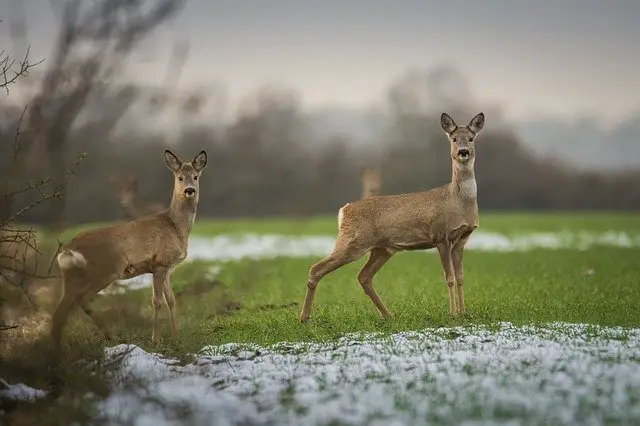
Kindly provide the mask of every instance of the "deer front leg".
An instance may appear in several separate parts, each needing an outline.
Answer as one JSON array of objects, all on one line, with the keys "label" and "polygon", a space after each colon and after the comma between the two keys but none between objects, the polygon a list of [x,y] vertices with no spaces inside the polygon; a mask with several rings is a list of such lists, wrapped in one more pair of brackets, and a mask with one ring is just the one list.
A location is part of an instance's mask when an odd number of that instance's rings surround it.
[{"label": "deer front leg", "polygon": [[177,315],[175,307],[175,296],[173,292],[170,277],[170,271],[166,276],[163,289],[165,300],[167,304],[169,310],[171,322],[171,328],[172,336],[175,337],[178,335]]},{"label": "deer front leg", "polygon": [[464,247],[468,239],[468,237],[460,240],[454,247],[452,251],[452,260],[456,282],[458,303],[457,310],[458,314],[463,314],[465,312],[464,293],[463,259],[463,255]]},{"label": "deer front leg", "polygon": [[456,311],[454,291],[454,270],[452,262],[452,248],[450,244],[446,243],[437,247],[444,273],[445,281],[448,287],[449,293],[449,297],[450,313],[454,314]]},{"label": "deer front leg", "polygon": [[153,295],[152,301],[154,309],[154,313],[152,327],[152,343],[160,343],[159,320],[159,312],[162,307],[164,287],[168,270],[163,268],[154,271],[153,276]]}]

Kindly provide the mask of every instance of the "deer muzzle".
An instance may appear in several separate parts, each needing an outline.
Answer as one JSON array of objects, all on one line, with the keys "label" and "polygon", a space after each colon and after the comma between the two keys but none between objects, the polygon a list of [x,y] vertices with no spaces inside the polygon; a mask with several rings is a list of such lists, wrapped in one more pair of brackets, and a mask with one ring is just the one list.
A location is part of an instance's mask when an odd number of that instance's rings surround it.
[{"label": "deer muzzle", "polygon": [[459,148],[456,154],[457,160],[461,162],[461,163],[465,163],[470,160],[471,153],[469,149],[467,148]]},{"label": "deer muzzle", "polygon": [[195,196],[196,194],[196,189],[193,187],[187,187],[186,189],[185,187],[184,193],[187,198],[191,198]]}]

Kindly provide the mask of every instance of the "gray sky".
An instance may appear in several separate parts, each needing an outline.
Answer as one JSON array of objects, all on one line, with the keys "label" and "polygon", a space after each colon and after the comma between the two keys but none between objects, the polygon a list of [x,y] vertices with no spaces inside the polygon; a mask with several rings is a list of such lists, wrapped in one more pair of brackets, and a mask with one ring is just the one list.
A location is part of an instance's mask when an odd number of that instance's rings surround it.
[{"label": "gray sky", "polygon": [[[231,100],[235,101],[265,83],[279,83],[299,89],[305,106],[312,107],[330,105],[368,107],[380,100],[389,84],[409,67],[433,67],[439,65],[453,65],[467,77],[480,102],[497,102],[505,107],[507,115],[520,119],[529,114],[537,116],[560,114],[567,118],[587,113],[611,124],[640,110],[640,85],[637,81],[640,59],[640,1],[636,0],[479,0],[474,2],[463,0],[189,0],[187,7],[179,17],[145,45],[149,53],[132,65],[136,75],[148,82],[162,82],[168,53],[175,38],[190,38],[191,54],[180,81],[183,87],[220,81],[227,85]],[[27,11],[29,38],[34,54],[47,55],[55,29],[48,0],[24,0]],[[11,11],[10,0],[0,4],[0,15],[7,16]],[[0,39],[6,39],[7,28],[0,27]]]}]

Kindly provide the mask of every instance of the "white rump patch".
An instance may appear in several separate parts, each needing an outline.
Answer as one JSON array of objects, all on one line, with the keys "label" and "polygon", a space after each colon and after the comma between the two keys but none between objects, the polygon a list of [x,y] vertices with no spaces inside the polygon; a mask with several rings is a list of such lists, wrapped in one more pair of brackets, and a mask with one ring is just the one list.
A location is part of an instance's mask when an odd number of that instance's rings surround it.
[{"label": "white rump patch", "polygon": [[340,228],[341,227],[344,215],[344,209],[348,204],[340,208],[340,209],[338,213],[338,228]]},{"label": "white rump patch", "polygon": [[67,269],[74,266],[78,267],[82,267],[86,266],[87,262],[85,257],[80,252],[73,250],[67,250],[60,253],[57,257],[58,263],[61,269]]}]

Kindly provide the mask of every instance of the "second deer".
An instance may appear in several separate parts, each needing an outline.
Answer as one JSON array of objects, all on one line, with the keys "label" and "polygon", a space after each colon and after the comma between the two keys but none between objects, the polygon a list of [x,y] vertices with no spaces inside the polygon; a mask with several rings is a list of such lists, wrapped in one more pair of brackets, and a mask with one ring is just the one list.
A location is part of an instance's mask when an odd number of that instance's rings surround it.
[{"label": "second deer", "polygon": [[170,313],[172,334],[177,336],[178,328],[175,307],[175,299],[170,280],[170,272],[187,257],[188,238],[195,219],[199,200],[199,178],[207,162],[206,152],[202,151],[190,162],[183,162],[170,151],[165,149],[164,156],[166,164],[174,176],[173,196],[169,207],[163,212],[128,222],[91,230],[78,234],[60,253],[57,258],[63,277],[63,293],[52,317],[52,334],[56,354],[60,354],[62,330],[73,308],[78,304],[109,340],[110,336],[103,323],[94,316],[89,306],[90,300],[100,291],[118,279],[128,279],[147,273],[153,274],[153,304],[154,310],[152,336],[153,343],[159,341],[158,316],[164,297]]},{"label": "second deer", "polygon": [[[306,295],[300,318],[301,323],[309,319],[318,282],[329,273],[368,254],[369,258],[357,276],[358,281],[383,318],[388,318],[392,315],[377,294],[373,286],[373,277],[396,252],[437,248],[449,293],[449,306],[451,314],[465,312],[463,285],[463,250],[471,234],[479,225],[477,198],[477,188],[474,171],[476,137],[485,124],[485,114],[479,113],[465,126],[458,126],[448,114],[442,113],[441,126],[449,139],[452,168],[452,178],[450,183],[424,192],[371,197],[347,204],[338,211],[338,236],[333,252],[310,268]],[[454,286],[457,282],[457,305],[455,301]]]},{"label": "second deer", "polygon": [[141,206],[143,207],[138,206],[136,199],[138,184],[138,178],[132,174],[121,179],[120,177],[113,176],[110,180],[113,190],[118,199],[126,220],[132,220],[149,215],[156,214],[164,210],[164,206],[159,203],[154,203]]},{"label": "second deer", "polygon": [[381,175],[379,170],[375,169],[368,168],[363,171],[362,177],[362,198],[379,195],[381,190]]}]

